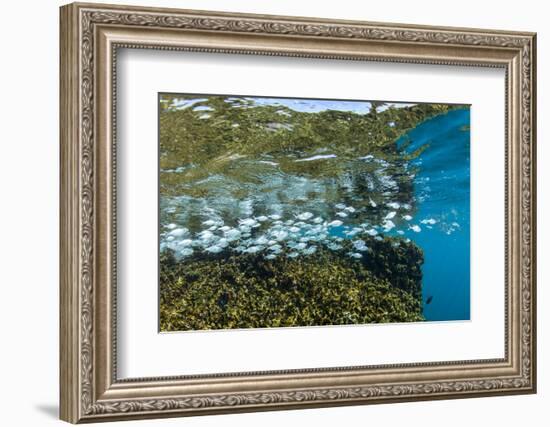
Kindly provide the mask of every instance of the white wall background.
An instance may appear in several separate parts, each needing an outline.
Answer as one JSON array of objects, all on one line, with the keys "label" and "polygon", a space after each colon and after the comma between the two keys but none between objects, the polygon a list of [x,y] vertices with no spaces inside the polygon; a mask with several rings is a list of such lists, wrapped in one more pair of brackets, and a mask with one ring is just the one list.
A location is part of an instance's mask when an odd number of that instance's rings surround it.
[{"label": "white wall background", "polygon": [[[0,103],[0,276],[0,321],[2,349],[0,353],[0,421],[7,426],[45,426],[62,424],[57,419],[58,384],[58,74],[58,8],[62,3],[57,0],[28,0],[3,4],[1,30]],[[538,35],[538,140],[539,172],[538,231],[539,253],[538,290],[539,312],[538,330],[539,372],[539,393],[534,395],[292,411],[259,413],[150,421],[127,422],[123,425],[251,426],[310,425],[395,425],[405,422],[410,426],[481,426],[544,425],[550,403],[550,377],[547,366],[550,353],[550,339],[545,335],[550,322],[550,292],[545,288],[550,271],[545,259],[550,251],[550,241],[542,236],[550,236],[548,184],[550,173],[543,165],[550,161],[550,150],[543,142],[549,138],[550,127],[542,118],[550,116],[549,88],[546,76],[550,75],[550,34],[544,2],[534,0],[512,1],[495,1],[463,0],[459,2],[390,0],[381,2],[302,0],[255,1],[251,0],[132,0],[133,4],[202,9],[442,25],[537,31]]]}]

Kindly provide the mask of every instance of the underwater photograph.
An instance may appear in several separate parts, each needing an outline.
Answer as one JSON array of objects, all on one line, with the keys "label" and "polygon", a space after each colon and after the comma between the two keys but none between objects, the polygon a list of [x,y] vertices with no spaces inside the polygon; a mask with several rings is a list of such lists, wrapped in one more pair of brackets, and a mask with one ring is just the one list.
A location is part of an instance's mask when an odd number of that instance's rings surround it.
[{"label": "underwater photograph", "polygon": [[161,332],[203,330],[374,324],[437,321],[470,320],[470,105],[322,99],[283,98],[234,95],[159,93],[159,327]]}]

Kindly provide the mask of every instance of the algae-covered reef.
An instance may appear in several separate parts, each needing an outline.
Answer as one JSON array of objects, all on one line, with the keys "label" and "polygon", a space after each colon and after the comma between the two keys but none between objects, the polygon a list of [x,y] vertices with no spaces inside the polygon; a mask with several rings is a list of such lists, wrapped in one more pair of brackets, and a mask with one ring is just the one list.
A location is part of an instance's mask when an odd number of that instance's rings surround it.
[{"label": "algae-covered reef", "polygon": [[[175,331],[212,329],[334,325],[423,321],[421,310],[421,265],[423,261],[422,251],[411,242],[407,243],[394,238],[372,239],[367,240],[372,255],[355,261],[343,257],[332,251],[323,248],[313,256],[302,258],[290,258],[284,255],[268,261],[259,254],[237,255],[227,252],[207,257],[191,257],[183,263],[176,261],[171,251],[164,252],[161,257],[161,293],[160,322],[162,331]],[[351,243],[343,243],[349,251]]]}]

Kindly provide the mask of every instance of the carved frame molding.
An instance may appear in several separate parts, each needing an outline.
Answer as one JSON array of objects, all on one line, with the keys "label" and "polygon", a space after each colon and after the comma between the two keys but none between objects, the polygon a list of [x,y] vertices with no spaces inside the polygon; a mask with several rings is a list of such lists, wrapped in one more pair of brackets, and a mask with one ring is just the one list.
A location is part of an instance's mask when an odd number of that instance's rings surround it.
[{"label": "carved frame molding", "polygon": [[[535,292],[536,205],[535,162],[535,34],[312,19],[85,4],[71,4],[61,8],[61,371],[61,419],[75,422],[215,413],[476,396],[504,393],[533,393],[536,387]],[[507,169],[506,255],[507,259],[506,356],[503,360],[457,362],[375,367],[359,367],[211,376],[192,378],[166,378],[117,381],[116,371],[116,288],[110,281],[116,282],[116,214],[114,172],[117,160],[113,150],[116,125],[116,50],[121,47],[310,57],[321,58],[504,67],[507,73]],[[198,393],[193,387],[200,383],[212,388]],[[274,379],[266,386],[264,378]]]}]

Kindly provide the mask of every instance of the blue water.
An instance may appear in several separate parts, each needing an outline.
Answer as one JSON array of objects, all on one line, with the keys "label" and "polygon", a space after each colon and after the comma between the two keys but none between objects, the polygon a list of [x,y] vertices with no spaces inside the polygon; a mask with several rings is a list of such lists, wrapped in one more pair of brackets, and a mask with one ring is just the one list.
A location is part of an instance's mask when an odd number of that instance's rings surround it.
[{"label": "blue water", "polygon": [[418,209],[414,217],[415,222],[431,218],[438,221],[432,227],[422,226],[422,231],[418,233],[411,230],[406,231],[405,235],[419,245],[424,250],[425,262],[423,268],[423,290],[424,302],[431,297],[431,303],[424,305],[424,314],[427,320],[470,320],[470,131],[470,113],[468,109],[453,111],[424,122],[404,136],[397,144],[410,141],[407,151],[411,152],[428,143],[428,148],[416,159],[411,163],[419,169],[413,183]]}]

